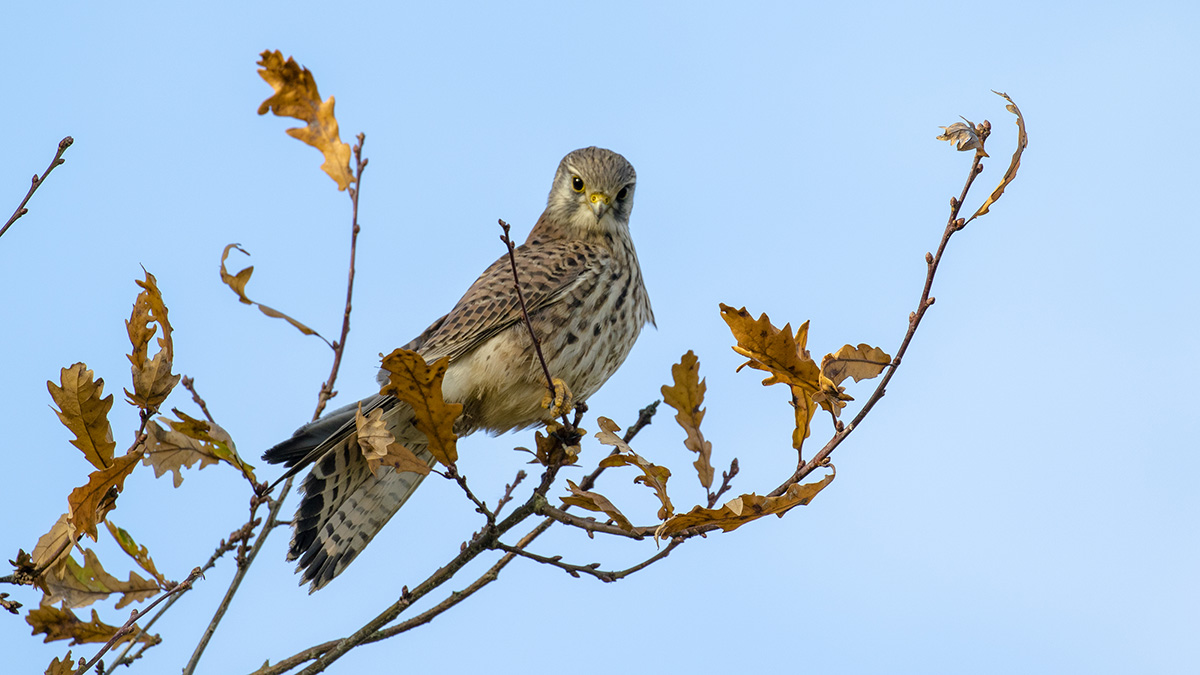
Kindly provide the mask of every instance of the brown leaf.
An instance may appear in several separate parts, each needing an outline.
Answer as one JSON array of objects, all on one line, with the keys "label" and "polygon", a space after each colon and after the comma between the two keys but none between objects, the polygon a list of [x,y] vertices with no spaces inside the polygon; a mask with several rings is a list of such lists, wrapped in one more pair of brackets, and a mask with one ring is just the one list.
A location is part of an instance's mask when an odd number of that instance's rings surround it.
[{"label": "brown leaf", "polygon": [[668,496],[666,485],[671,473],[669,469],[650,463],[635,452],[619,437],[614,433],[621,428],[611,419],[601,416],[596,419],[601,429],[595,436],[603,444],[617,447],[622,453],[608,456],[599,462],[599,467],[612,467],[626,465],[637,466],[644,474],[636,477],[633,482],[643,484],[653,489],[662,506],[658,512],[658,519],[664,520],[670,517],[674,512],[673,506]]},{"label": "brown leaf", "polygon": [[115,606],[119,609],[135,601],[140,602],[157,594],[161,589],[156,582],[142,578],[135,572],[131,572],[128,581],[121,581],[110,574],[103,568],[94,552],[87,548],[84,552],[84,564],[80,565],[72,556],[56,574],[46,577],[47,596],[44,602],[51,603],[63,602],[65,607],[72,608],[85,606],[102,599],[113,593],[121,593],[122,597]]},{"label": "brown leaf", "polygon": [[962,151],[975,150],[977,154],[983,157],[989,157],[984,148],[983,143],[975,129],[975,125],[964,118],[965,122],[957,122],[947,127],[938,127],[943,129],[943,134],[937,136],[937,140],[948,141],[955,144],[957,150]]},{"label": "brown leaf", "polygon": [[820,378],[820,390],[812,395],[812,400],[822,408],[833,414],[834,417],[838,417],[848,401],[854,401],[853,397],[845,393],[845,387],[839,386],[822,374]]},{"label": "brown leaf", "polygon": [[144,458],[144,464],[154,468],[156,477],[160,477],[170,470],[174,475],[174,486],[179,487],[184,480],[180,469],[189,468],[199,461],[199,469],[218,463],[218,458],[213,455],[210,447],[177,431],[165,430],[154,421],[150,421],[146,427],[146,438]]},{"label": "brown leaf", "polygon": [[355,415],[357,440],[364,456],[373,475],[377,475],[377,471],[380,466],[391,466],[398,472],[411,472],[427,476],[432,468],[421,460],[409,449],[395,440],[382,418],[382,410],[377,408],[369,412],[366,417],[361,414],[361,402]]},{"label": "brown leaf", "polygon": [[150,574],[161,588],[166,588],[169,584],[163,575],[158,571],[145,546],[139,546],[127,531],[114,525],[106,520],[105,524],[110,534],[118,543],[123,550],[144,570]]},{"label": "brown leaf", "polygon": [[[88,643],[105,643],[118,632],[119,627],[105,624],[100,620],[97,612],[93,608],[91,621],[83,622],[69,609],[56,607],[48,603],[44,603],[38,608],[30,611],[25,620],[33,627],[33,635],[45,634],[44,643],[59,640],[71,639],[70,646]],[[143,642],[155,641],[153,637],[134,629],[115,644],[122,644],[136,639]],[[49,670],[47,672],[58,672],[73,673],[73,669],[57,671]],[[65,663],[70,664],[70,652],[68,652]],[[56,666],[52,662],[51,669]]]},{"label": "brown leaf", "polygon": [[891,362],[891,357],[880,349],[866,344],[860,344],[856,347],[847,344],[834,353],[824,356],[821,366],[821,373],[835,384],[839,385],[848,377],[853,377],[856,382],[876,377],[882,373]]},{"label": "brown leaf", "polygon": [[77,437],[70,442],[83,452],[87,460],[99,470],[111,466],[115,450],[111,426],[106,418],[113,402],[113,396],[102,397],[104,382],[102,378],[93,380],[93,372],[82,363],[77,363],[61,370],[59,387],[47,380],[47,385],[52,398],[59,408],[55,411],[61,421]]},{"label": "brown leaf", "polygon": [[1028,140],[1023,117],[1018,107],[1007,94],[993,91],[998,95],[1003,97],[1010,103],[1005,108],[1017,116],[1016,122],[1019,131],[1017,146],[1010,161],[1010,164],[999,184],[976,212],[971,217],[968,222],[989,212],[990,206],[1000,198],[1009,184],[1014,180],[1019,169],[1021,156],[1028,144]]},{"label": "brown leaf", "polygon": [[279,311],[249,299],[245,292],[245,287],[250,279],[254,266],[248,266],[234,275],[229,274],[225,265],[230,250],[235,249],[247,255],[250,255],[237,244],[230,244],[225,247],[221,258],[220,272],[221,280],[236,293],[243,304],[253,305],[258,307],[262,313],[270,317],[283,319],[292,325],[305,335],[314,335],[321,337],[316,331],[295,319]]},{"label": "brown leaf", "polygon": [[635,528],[630,521],[605,497],[597,493],[583,490],[575,483],[568,479],[567,481],[571,496],[561,498],[563,505],[571,505],[595,512],[603,512],[613,520],[617,526],[627,531],[631,531]]},{"label": "brown leaf", "polygon": [[175,431],[200,443],[199,447],[202,452],[216,459],[227,463],[242,472],[249,481],[255,482],[253,466],[247,463],[237,454],[235,445],[230,435],[217,424],[191,417],[174,407],[172,411],[179,419],[162,418]]},{"label": "brown leaf", "polygon": [[729,532],[749,522],[773,513],[780,517],[793,507],[807,504],[834,479],[835,473],[831,473],[816,483],[791,485],[783,495],[777,497],[761,496],[752,493],[741,496],[729,501],[719,509],[709,509],[697,506],[687,513],[677,515],[665,522],[656,533],[656,537],[667,537],[692,527],[712,525]]},{"label": "brown leaf", "polygon": [[698,359],[690,349],[681,359],[680,363],[672,366],[673,385],[661,387],[663,399],[666,403],[677,410],[676,420],[686,433],[685,447],[698,454],[698,458],[694,463],[700,482],[706,489],[711,488],[714,475],[714,470],[711,464],[711,443],[705,440],[699,428],[706,412],[701,407],[706,389],[705,381],[698,378]]},{"label": "brown leaf", "polygon": [[67,559],[76,540],[76,529],[70,520],[69,514],[62,514],[58,520],[46,534],[39,538],[30,556],[32,565],[46,574],[59,568]]},{"label": "brown leaf", "polygon": [[321,168],[338,184],[340,190],[345,190],[355,180],[348,166],[352,148],[340,140],[338,123],[334,115],[335,100],[332,96],[322,101],[311,72],[306,68],[301,68],[290,56],[285,63],[279,50],[261,52],[258,73],[275,90],[275,94],[260,105],[258,112],[261,116],[271,110],[276,116],[296,118],[307,123],[307,127],[287,129],[287,134],[320,150],[326,159]]},{"label": "brown leaf", "polygon": [[76,528],[80,535],[86,534],[94,540],[98,538],[97,524],[103,521],[109,511],[114,508],[117,495],[123,488],[124,481],[142,457],[143,452],[139,449],[115,458],[111,467],[90,473],[87,484],[73,490],[68,497],[71,524]]},{"label": "brown leaf", "polygon": [[393,396],[409,404],[414,412],[414,426],[428,438],[428,449],[441,465],[450,466],[457,461],[456,438],[453,428],[455,421],[462,412],[462,404],[445,402],[442,393],[442,382],[450,360],[447,356],[429,366],[418,353],[409,350],[397,349],[382,360],[382,367],[389,372],[389,382],[381,388],[381,393]]},{"label": "brown leaf", "polygon": [[[82,657],[77,665],[72,659],[72,653],[69,649],[65,656],[61,661],[58,657],[54,658],[46,670],[44,675],[74,675],[78,666],[84,665],[85,661]],[[35,628],[35,635],[38,633]]]},{"label": "brown leaf", "polygon": [[729,326],[738,344],[733,347],[734,351],[751,359],[742,365],[768,372],[772,375],[762,381],[765,386],[781,382],[800,387],[812,394],[819,390],[819,369],[806,350],[808,321],[801,325],[793,338],[789,323],[781,330],[773,326],[765,313],[756,320],[743,308],[736,309],[721,303],[721,315]]},{"label": "brown leaf", "polygon": [[793,446],[803,458],[802,449],[804,441],[809,437],[811,421],[816,411],[816,407],[812,394],[800,387],[792,386],[792,404],[794,409],[795,427],[792,434]]},{"label": "brown leaf", "polygon": [[[128,357],[132,365],[133,392],[124,390],[131,403],[145,410],[156,411],[181,377],[172,374],[173,356],[172,330],[168,317],[168,312],[153,275],[147,271],[145,280],[136,282],[143,290],[136,298],[130,318],[126,323],[128,334],[133,348]],[[160,327],[162,335],[157,340],[159,350],[152,358],[148,357],[149,342]]]}]

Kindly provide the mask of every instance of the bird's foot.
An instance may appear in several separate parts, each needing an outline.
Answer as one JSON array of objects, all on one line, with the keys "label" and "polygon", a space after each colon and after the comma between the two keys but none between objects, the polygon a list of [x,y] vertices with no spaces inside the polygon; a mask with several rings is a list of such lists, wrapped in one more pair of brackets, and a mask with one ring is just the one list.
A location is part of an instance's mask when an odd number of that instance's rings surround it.
[{"label": "bird's foot", "polygon": [[567,414],[572,408],[574,404],[573,395],[564,381],[557,377],[553,377],[552,382],[554,392],[553,396],[548,392],[544,397],[542,403],[542,407],[548,409],[552,418],[557,418]]}]

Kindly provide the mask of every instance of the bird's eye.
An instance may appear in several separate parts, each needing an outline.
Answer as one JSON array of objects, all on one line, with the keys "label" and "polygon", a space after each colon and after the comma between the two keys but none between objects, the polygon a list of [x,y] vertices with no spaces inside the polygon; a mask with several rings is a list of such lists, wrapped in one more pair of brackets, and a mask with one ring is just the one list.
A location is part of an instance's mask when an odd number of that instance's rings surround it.
[{"label": "bird's eye", "polygon": [[617,200],[625,200],[628,195],[628,187],[623,187],[617,194]]},{"label": "bird's eye", "polygon": [[583,192],[584,188],[584,183],[582,179],[578,176],[572,176],[572,186],[575,192]]}]

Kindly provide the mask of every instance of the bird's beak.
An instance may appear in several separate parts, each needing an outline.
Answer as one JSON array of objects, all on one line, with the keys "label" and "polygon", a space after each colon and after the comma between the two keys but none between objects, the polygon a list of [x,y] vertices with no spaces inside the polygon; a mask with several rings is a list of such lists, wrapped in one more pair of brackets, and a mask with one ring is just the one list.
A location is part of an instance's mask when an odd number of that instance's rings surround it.
[{"label": "bird's beak", "polygon": [[590,194],[589,199],[597,221],[601,220],[604,214],[611,205],[611,198],[604,192],[597,191]]}]

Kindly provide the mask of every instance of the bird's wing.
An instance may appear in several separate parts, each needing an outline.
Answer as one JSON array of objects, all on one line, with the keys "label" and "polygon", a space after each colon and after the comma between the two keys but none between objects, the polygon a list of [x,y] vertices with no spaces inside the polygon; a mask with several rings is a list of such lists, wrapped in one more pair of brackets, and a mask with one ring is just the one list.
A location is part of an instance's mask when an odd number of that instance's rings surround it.
[{"label": "bird's wing", "polygon": [[[452,361],[475,348],[494,335],[523,319],[509,258],[504,255],[485,270],[448,314],[437,322],[418,339],[418,350],[429,363],[448,355]],[[526,244],[514,249],[521,291],[530,314],[559,300],[572,291],[577,285],[604,273],[611,260],[610,251],[600,246],[580,241],[557,240]]]}]

